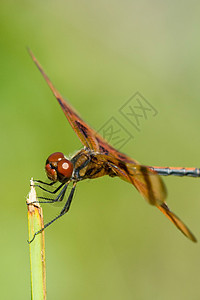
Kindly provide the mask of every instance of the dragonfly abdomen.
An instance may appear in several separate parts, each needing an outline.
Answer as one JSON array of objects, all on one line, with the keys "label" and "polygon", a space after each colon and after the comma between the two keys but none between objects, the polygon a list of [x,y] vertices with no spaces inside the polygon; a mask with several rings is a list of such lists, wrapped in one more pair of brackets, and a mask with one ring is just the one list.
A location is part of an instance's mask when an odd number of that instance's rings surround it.
[{"label": "dragonfly abdomen", "polygon": [[151,169],[152,169],[158,173],[160,175],[164,176],[168,176],[172,175],[175,176],[181,176],[196,177],[200,177],[200,169],[198,168],[184,168],[166,167],[151,167]]}]

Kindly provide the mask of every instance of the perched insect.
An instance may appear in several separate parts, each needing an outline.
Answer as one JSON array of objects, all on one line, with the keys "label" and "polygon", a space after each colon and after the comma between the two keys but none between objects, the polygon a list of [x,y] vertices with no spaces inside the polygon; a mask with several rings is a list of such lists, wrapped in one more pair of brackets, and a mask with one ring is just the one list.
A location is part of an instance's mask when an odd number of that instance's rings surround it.
[{"label": "perched insect", "polygon": [[51,186],[58,181],[61,183],[54,191],[50,191],[42,186],[38,185],[44,191],[54,194],[59,193],[54,199],[39,197],[44,200],[39,202],[44,203],[46,202],[51,203],[62,201],[66,192],[69,183],[72,182],[73,186],[66,202],[63,208],[58,216],[48,223],[39,231],[34,234],[33,239],[29,242],[32,242],[36,235],[42,232],[48,226],[63,215],[69,210],[76,186],[79,181],[86,179],[92,179],[107,175],[114,177],[118,177],[132,184],[150,204],[155,206],[170,219],[179,230],[193,242],[197,241],[195,237],[185,224],[171,211],[165,201],[166,195],[166,189],[164,183],[159,175],[165,175],[185,176],[200,177],[200,168],[182,168],[160,167],[145,166],[140,164],[135,160],[120,152],[107,143],[103,138],[84,122],[71,106],[63,98],[53,85],[34,56],[32,52],[28,51],[55,96],[70,124],[84,146],[84,148],[78,152],[69,160],[60,152],[53,153],[47,159],[45,168],[48,177],[52,183],[46,183],[39,180],[35,182]]}]

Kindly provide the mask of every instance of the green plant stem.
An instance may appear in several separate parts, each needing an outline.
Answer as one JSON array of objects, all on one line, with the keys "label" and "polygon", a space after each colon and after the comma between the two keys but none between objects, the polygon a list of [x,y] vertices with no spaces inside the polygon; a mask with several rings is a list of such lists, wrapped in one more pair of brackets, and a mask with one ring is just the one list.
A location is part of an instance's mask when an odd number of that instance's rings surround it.
[{"label": "green plant stem", "polygon": [[[43,230],[42,233],[37,235],[33,241],[29,244],[30,256],[31,278],[31,292],[33,300],[46,300],[46,278],[45,255],[45,249],[44,234]],[[31,190],[29,196],[27,200],[28,208],[28,222],[29,236],[29,240],[31,240],[35,232],[39,231],[43,226],[43,216],[42,209],[38,203],[29,204],[37,201],[35,188],[32,179],[31,182]]]}]

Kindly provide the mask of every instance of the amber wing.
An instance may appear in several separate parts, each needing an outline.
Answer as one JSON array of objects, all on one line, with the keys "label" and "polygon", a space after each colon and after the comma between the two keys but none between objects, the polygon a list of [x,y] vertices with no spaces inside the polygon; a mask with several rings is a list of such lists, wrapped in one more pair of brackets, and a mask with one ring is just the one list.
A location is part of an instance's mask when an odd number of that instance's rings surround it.
[{"label": "amber wing", "polygon": [[96,152],[104,153],[108,154],[109,153],[123,161],[138,164],[138,162],[130,158],[126,155],[120,152],[115,149],[110,145],[94,130],[84,121],[81,118],[72,106],[65,100],[54,86],[33,54],[29,49],[29,51],[30,55],[40,71],[53,93],[57,99],[62,109],[70,124],[84,146],[88,147]]},{"label": "amber wing", "polygon": [[115,170],[116,174],[122,179],[127,181],[133,184],[137,189],[149,203],[156,206],[175,226],[187,237],[194,242],[197,242],[196,238],[186,225],[171,211],[165,201],[167,194],[167,192],[164,184],[160,177],[155,173],[154,173],[150,167],[141,165],[137,165],[120,161],[117,159],[110,157],[109,160],[109,164],[113,171]]}]

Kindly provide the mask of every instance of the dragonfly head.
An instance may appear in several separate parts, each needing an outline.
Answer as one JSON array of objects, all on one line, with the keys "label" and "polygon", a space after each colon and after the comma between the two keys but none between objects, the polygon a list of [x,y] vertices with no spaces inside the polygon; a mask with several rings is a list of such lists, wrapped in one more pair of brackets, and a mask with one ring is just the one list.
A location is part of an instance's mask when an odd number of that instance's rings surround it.
[{"label": "dragonfly head", "polygon": [[71,161],[67,159],[66,158],[63,153],[59,152],[55,152],[49,156],[46,162],[45,168],[46,172],[47,175],[50,180],[56,182],[56,181],[65,182],[69,180],[71,178],[73,170],[73,165]]}]

